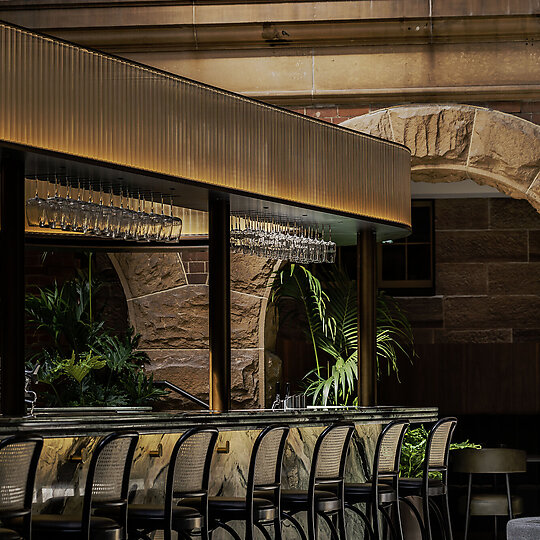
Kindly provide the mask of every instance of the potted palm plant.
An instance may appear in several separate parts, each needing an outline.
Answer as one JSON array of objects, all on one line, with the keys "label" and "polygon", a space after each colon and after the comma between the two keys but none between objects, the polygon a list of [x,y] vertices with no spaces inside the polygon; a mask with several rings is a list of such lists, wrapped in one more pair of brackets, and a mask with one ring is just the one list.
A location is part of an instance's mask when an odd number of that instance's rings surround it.
[{"label": "potted palm plant", "polygon": [[[279,309],[283,299],[292,298],[302,304],[306,317],[306,336],[313,348],[316,365],[306,376],[307,387],[306,395],[312,398],[313,404],[332,405],[354,405],[357,401],[356,393],[358,344],[357,339],[357,299],[356,282],[352,280],[338,267],[333,265],[322,271],[320,279],[303,265],[291,264],[286,266],[277,273],[272,288],[270,299]],[[377,377],[383,369],[398,376],[398,358],[400,354],[409,359],[414,357],[412,329],[407,319],[393,298],[379,291],[377,298],[377,319],[376,348]]]}]

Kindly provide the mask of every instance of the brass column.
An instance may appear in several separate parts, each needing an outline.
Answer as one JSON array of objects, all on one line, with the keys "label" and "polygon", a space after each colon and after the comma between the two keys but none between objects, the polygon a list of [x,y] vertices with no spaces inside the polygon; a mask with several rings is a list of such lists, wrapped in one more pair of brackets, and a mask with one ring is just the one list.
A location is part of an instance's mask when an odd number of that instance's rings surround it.
[{"label": "brass column", "polygon": [[7,416],[23,416],[26,411],[24,397],[25,375],[25,350],[24,327],[25,320],[24,303],[25,288],[24,273],[24,240],[25,218],[24,191],[24,162],[19,154],[0,149],[0,274],[2,278],[0,284],[0,360],[1,364],[0,377],[0,413]]},{"label": "brass column", "polygon": [[209,216],[209,326],[210,370],[210,409],[224,413],[230,409],[231,395],[231,325],[230,302],[230,205],[227,194],[219,195],[212,192],[209,196],[208,206]]},{"label": "brass column", "polygon": [[376,374],[376,249],[376,240],[375,231],[369,229],[357,232],[357,280],[358,314],[358,403],[362,406],[376,405],[377,401]]}]

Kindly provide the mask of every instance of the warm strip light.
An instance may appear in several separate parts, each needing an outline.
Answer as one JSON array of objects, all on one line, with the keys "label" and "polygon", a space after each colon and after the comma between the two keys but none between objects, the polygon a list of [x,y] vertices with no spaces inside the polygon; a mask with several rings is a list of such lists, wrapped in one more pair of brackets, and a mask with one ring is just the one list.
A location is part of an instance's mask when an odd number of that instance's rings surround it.
[{"label": "warm strip light", "polygon": [[401,146],[283,110],[176,76],[0,23],[0,140],[126,167],[195,181],[206,187],[216,187],[312,207],[331,212],[344,212],[360,218],[374,218],[410,227],[410,153]]}]

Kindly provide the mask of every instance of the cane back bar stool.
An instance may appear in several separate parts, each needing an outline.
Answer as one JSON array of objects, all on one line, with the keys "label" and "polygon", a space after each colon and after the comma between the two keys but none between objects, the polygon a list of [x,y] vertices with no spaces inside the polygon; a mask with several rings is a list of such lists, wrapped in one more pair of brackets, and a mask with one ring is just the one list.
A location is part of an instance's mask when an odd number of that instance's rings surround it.
[{"label": "cane back bar stool", "polygon": [[[120,540],[126,537],[127,523],[127,498],[131,465],[139,435],[134,432],[120,432],[108,435],[99,441],[91,457],[85,486],[82,513],[73,515],[63,514],[59,515],[47,514],[36,515],[32,519],[32,526],[35,537],[40,540],[91,540]],[[115,513],[116,519],[92,515],[93,508],[107,508],[111,514]]]},{"label": "cane back bar stool", "polygon": [[[246,497],[210,497],[208,501],[208,510],[211,529],[224,528],[235,540],[240,540],[240,536],[227,522],[235,520],[241,520],[246,522],[245,540],[253,540],[256,526],[267,540],[271,538],[266,526],[273,526],[275,539],[281,539],[280,505],[281,495],[281,469],[286,440],[289,432],[289,427],[284,425],[271,425],[261,431],[254,444],[251,455],[247,482]],[[191,504],[190,500],[186,499],[179,504]]]},{"label": "cane back bar stool", "polygon": [[[307,512],[307,523],[309,540],[318,540],[318,516],[322,517],[329,526],[332,538],[345,540],[344,473],[349,444],[354,430],[354,424],[342,422],[334,424],[326,428],[318,438],[314,450],[311,467],[308,490],[282,490],[282,516],[294,525],[302,539],[306,539],[305,533],[294,515],[303,511]],[[338,527],[334,524],[333,519],[337,519]]]},{"label": "cane back bar stool", "polygon": [[[438,519],[439,525],[445,539],[453,540],[448,497],[448,462],[450,446],[453,433],[457,424],[457,418],[448,417],[440,420],[434,424],[427,438],[422,478],[399,478],[399,488],[401,500],[409,506],[416,517],[421,528],[423,538],[427,540],[433,540],[435,537],[432,532],[430,512],[433,511]],[[423,519],[419,514],[416,508],[407,497],[418,496],[422,498]],[[435,504],[436,499],[443,499],[440,501],[442,512]],[[439,473],[440,478],[430,478],[430,473]]]},{"label": "cane back bar stool", "polygon": [[[165,540],[171,540],[172,530],[177,531],[181,538],[195,531],[200,531],[200,535],[203,540],[208,539],[208,487],[211,461],[218,434],[217,428],[201,426],[189,430],[180,436],[174,446],[172,451],[166,480],[164,504],[129,504],[128,509],[128,524],[129,540],[150,539],[149,533],[163,529]],[[196,499],[196,504],[191,507],[182,505],[177,507],[172,503],[175,498],[183,499],[189,497]]]},{"label": "cane back bar stool", "polygon": [[[470,516],[494,516],[495,536],[497,536],[497,516],[506,516],[511,520],[514,516],[522,514],[524,510],[524,502],[522,497],[511,495],[509,474],[526,472],[526,452],[521,450],[502,448],[486,448],[482,449],[462,449],[453,456],[452,465],[452,471],[469,474],[468,487],[466,502],[464,539],[467,540],[470,520]],[[480,493],[472,493],[472,482],[474,474],[493,475],[495,479],[497,475],[505,475],[506,494],[492,492]]]},{"label": "cane back bar stool", "polygon": [[18,532],[10,528],[0,528],[0,540],[14,540],[22,537],[27,540],[31,539],[31,509],[36,471],[39,458],[43,445],[42,437],[35,435],[17,435],[3,439],[0,443],[0,522],[5,523],[17,519],[20,523]]},{"label": "cane back bar stool", "polygon": [[[363,483],[346,483],[344,488],[346,508],[358,515],[364,523],[369,536],[374,539],[379,540],[381,533],[381,528],[379,520],[379,513],[381,513],[391,532],[393,537],[403,540],[403,535],[399,505],[399,468],[403,438],[409,426],[409,422],[404,420],[397,420],[389,423],[382,431],[378,438],[374,456],[371,481]],[[386,506],[391,506],[395,508],[396,513],[397,531],[392,521]],[[371,519],[358,508],[357,504],[365,504]]]}]

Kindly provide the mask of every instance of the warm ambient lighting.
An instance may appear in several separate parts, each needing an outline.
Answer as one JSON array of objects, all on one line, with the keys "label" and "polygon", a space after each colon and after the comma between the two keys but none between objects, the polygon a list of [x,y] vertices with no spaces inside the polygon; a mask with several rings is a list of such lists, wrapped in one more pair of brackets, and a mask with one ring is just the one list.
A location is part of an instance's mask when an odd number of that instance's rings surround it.
[{"label": "warm ambient lighting", "polygon": [[[64,197],[60,194],[58,180],[53,184],[35,179],[35,195],[26,200],[26,214],[28,226],[79,233],[115,239],[155,242],[178,242],[182,229],[182,219],[173,215],[173,204],[163,204],[163,196],[159,204],[154,203],[153,194],[150,195],[150,203],[138,194],[135,196],[122,191],[116,197],[112,189],[107,194],[101,187],[98,195],[90,189],[83,189],[79,179],[75,188],[68,182]],[[45,184],[47,195],[44,199],[39,196],[40,184]],[[119,204],[115,204],[115,199],[119,199]]]},{"label": "warm ambient lighting", "polygon": [[33,169],[27,168],[27,174],[52,173],[45,159],[39,163],[39,151],[53,152],[60,156],[69,156],[168,178],[172,182],[189,182],[192,187],[206,190],[188,200],[191,209],[206,210],[207,190],[217,189],[245,195],[256,210],[258,203],[253,197],[323,212],[339,213],[361,220],[375,219],[403,228],[410,227],[410,152],[402,146],[329,124],[151,68],[0,23],[0,116],[0,141],[37,151]]},{"label": "warm ambient lighting", "polygon": [[303,264],[318,263],[335,263],[336,245],[331,239],[331,230],[328,226],[329,241],[325,241],[325,229],[314,226],[306,226],[286,223],[282,223],[276,218],[271,221],[264,220],[259,217],[241,216],[232,216],[231,221],[231,249],[235,252],[259,256],[264,258],[277,259]]}]

